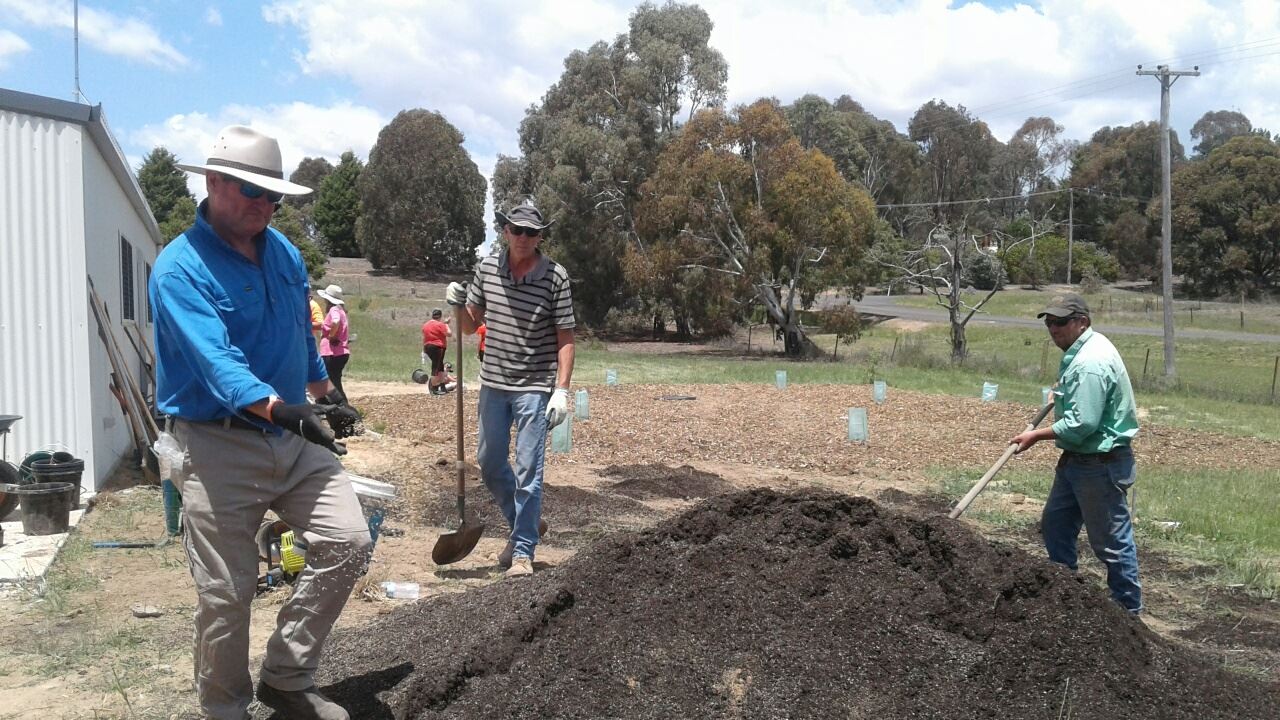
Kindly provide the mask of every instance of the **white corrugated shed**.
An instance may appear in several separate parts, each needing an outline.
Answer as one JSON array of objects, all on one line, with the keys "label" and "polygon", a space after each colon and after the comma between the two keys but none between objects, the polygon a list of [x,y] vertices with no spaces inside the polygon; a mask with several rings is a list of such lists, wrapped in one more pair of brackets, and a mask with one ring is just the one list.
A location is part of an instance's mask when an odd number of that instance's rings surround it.
[{"label": "white corrugated shed", "polygon": [[152,334],[146,299],[146,277],[162,244],[158,229],[128,162],[106,127],[100,106],[89,106],[0,89],[0,414],[22,415],[8,436],[7,460],[16,463],[35,450],[64,448],[85,461],[84,487],[94,491],[134,449],[128,424],[115,396],[109,390],[111,367],[89,304],[88,277],[105,303],[130,372],[140,381],[144,378],[142,361],[127,339],[122,323],[135,322],[149,338]]}]

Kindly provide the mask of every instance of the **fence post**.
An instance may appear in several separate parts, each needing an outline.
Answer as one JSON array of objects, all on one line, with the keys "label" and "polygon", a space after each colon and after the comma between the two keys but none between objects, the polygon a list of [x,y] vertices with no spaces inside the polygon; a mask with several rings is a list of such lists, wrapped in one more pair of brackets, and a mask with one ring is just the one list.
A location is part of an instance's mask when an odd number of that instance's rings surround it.
[{"label": "fence post", "polygon": [[1190,324],[1194,324],[1194,313],[1195,309],[1193,308],[1188,308],[1190,316]]},{"label": "fence post", "polygon": [[753,333],[754,324],[748,324],[748,333],[747,354],[750,355],[751,353],[752,333]]},{"label": "fence post", "polygon": [[1145,357],[1144,362],[1143,372],[1142,376],[1144,380],[1146,379],[1150,355],[1150,348],[1147,348]]},{"label": "fence post", "polygon": [[895,357],[901,335],[895,335],[894,345],[891,354],[890,360],[893,361]]},{"label": "fence post", "polygon": [[1280,371],[1280,354],[1276,358],[1275,365],[1273,369],[1273,381],[1271,387],[1270,400],[1274,405],[1275,399],[1277,375]]},{"label": "fence post", "polygon": [[1243,329],[1244,327],[1244,312],[1240,310],[1240,328]]}]

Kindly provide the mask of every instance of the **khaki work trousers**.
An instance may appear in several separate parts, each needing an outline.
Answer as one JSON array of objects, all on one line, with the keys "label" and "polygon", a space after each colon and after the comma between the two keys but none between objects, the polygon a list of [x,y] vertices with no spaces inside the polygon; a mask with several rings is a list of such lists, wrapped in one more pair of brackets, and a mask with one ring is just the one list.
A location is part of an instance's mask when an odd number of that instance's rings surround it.
[{"label": "khaki work trousers", "polygon": [[178,420],[173,432],[185,452],[184,472],[175,481],[183,496],[184,542],[198,596],[195,618],[195,682],[203,714],[216,720],[246,720],[254,691],[248,667],[250,608],[257,586],[259,565],[256,533],[270,508],[307,543],[306,566],[296,582],[291,598],[278,611],[276,629],[268,642],[259,679],[286,692],[310,687],[323,645],[368,562],[372,546],[366,521],[348,476],[331,452],[288,432],[281,436],[214,423],[196,423]]}]

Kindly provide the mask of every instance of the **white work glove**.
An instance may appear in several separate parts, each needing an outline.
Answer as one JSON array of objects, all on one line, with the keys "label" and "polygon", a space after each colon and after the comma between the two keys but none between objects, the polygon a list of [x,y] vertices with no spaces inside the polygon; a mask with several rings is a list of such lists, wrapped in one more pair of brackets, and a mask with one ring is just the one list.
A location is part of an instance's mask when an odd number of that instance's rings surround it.
[{"label": "white work glove", "polygon": [[446,297],[446,302],[453,306],[465,306],[467,297],[467,288],[464,284],[456,282],[452,282],[447,286]]},{"label": "white work glove", "polygon": [[549,431],[564,422],[568,415],[568,400],[569,394],[567,389],[557,387],[554,391],[547,405],[546,416]]}]

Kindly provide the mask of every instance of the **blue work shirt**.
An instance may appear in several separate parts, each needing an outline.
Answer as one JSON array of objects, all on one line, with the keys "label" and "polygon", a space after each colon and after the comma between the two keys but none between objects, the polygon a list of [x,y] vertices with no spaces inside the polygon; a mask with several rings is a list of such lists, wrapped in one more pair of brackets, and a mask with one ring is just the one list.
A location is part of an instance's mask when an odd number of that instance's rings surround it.
[{"label": "blue work shirt", "polygon": [[205,218],[207,202],[198,207],[195,224],[167,245],[157,259],[149,283],[149,295],[154,314],[158,410],[190,421],[207,421],[237,415],[258,421],[258,416],[242,412],[246,407],[276,394],[287,404],[306,402],[306,384],[328,378],[311,332],[307,273],[299,251],[279,232],[269,227],[256,238],[259,262],[255,264],[220,238]]}]

